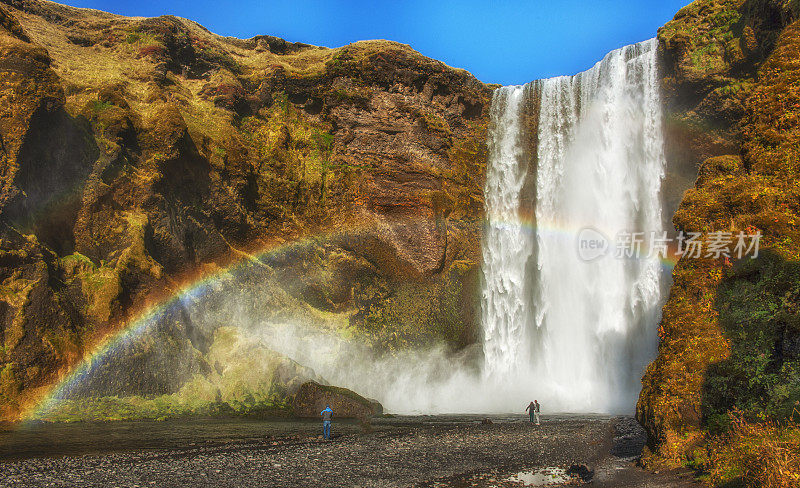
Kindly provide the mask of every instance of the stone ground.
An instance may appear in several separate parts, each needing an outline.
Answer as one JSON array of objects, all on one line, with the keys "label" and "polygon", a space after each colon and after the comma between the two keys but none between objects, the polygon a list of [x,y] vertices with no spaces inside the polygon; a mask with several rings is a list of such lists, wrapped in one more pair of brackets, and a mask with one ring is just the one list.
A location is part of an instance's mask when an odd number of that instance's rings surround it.
[{"label": "stone ground", "polygon": [[[37,446],[32,437],[15,438],[0,435],[0,444],[6,443],[0,454],[0,486],[5,487],[174,487],[420,487],[445,488],[533,486],[507,479],[516,473],[543,467],[573,468],[576,475],[571,484],[618,488],[635,487],[680,488],[694,486],[688,473],[650,473],[635,466],[634,461],[644,443],[643,432],[632,418],[568,417],[544,417],[542,426],[534,426],[520,417],[491,417],[491,423],[483,424],[478,417],[456,416],[448,417],[410,417],[376,420],[370,432],[363,432],[355,423],[334,423],[334,439],[325,442],[316,435],[316,423],[245,423],[247,435],[240,435],[228,425],[211,435],[201,427],[175,428],[180,434],[170,438],[173,444],[165,448],[159,440],[171,427],[169,422],[133,424],[131,432],[120,434],[101,433],[102,441],[92,440],[91,425],[59,437],[71,454],[37,448],[47,457],[24,450],[21,444]],[[134,431],[142,436],[133,444],[125,444]],[[147,431],[151,426],[154,432],[148,443]],[[262,425],[266,434],[258,433]]]}]

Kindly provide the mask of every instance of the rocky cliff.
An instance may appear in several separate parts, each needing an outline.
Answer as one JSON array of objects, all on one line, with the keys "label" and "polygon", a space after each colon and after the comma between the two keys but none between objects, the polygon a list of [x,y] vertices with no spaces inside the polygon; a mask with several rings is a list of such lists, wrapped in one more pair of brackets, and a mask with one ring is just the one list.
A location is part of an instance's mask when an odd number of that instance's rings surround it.
[{"label": "rocky cliff", "polygon": [[[797,2],[774,0],[699,0],[684,8],[658,32],[667,114],[667,162],[677,167],[698,167],[699,176],[693,188],[685,193],[673,221],[677,229],[692,232],[763,233],[759,258],[739,260],[681,259],[674,271],[674,282],[662,314],[658,357],[646,372],[636,415],[650,433],[650,448],[663,460],[692,465],[721,483],[745,479],[754,484],[754,465],[767,466],[771,452],[761,440],[747,439],[737,456],[749,456],[753,466],[730,465],[726,445],[732,424],[730,411],[747,421],[785,421],[800,402],[800,314],[800,278],[798,274],[800,206],[798,179],[800,148],[800,7]],[[778,465],[767,470],[788,469]],[[715,439],[727,439],[721,446]]]},{"label": "rocky cliff", "polygon": [[129,18],[37,0],[9,0],[0,6],[0,417],[13,420],[98,343],[154,303],[172,295],[186,283],[269,249],[283,249],[266,265],[286,301],[315,313],[336,315],[349,330],[377,348],[388,349],[438,341],[457,349],[475,341],[475,309],[488,112],[492,90],[467,73],[427,58],[404,45],[386,41],[366,41],[331,50],[261,35],[245,40],[217,36],[196,23],[175,17]]}]

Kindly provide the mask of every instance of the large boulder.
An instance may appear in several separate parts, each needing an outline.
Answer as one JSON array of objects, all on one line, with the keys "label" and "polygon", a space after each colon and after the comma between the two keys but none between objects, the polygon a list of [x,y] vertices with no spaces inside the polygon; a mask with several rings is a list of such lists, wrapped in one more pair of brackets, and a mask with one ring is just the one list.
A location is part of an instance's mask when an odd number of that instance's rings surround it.
[{"label": "large boulder", "polygon": [[379,402],[365,398],[348,389],[334,386],[327,386],[311,381],[302,384],[293,399],[293,404],[295,415],[304,418],[317,418],[326,405],[330,406],[334,413],[334,418],[355,418],[364,419],[383,414],[383,407]]}]

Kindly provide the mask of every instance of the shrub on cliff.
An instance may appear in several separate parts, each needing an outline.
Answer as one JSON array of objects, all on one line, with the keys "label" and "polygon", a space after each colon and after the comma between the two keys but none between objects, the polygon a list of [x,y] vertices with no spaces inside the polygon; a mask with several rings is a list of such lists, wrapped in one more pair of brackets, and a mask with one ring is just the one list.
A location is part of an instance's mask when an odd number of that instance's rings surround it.
[{"label": "shrub on cliff", "polygon": [[800,425],[794,422],[780,423],[772,421],[762,422],[748,422],[739,414],[732,416],[732,430],[728,435],[712,444],[711,471],[711,479],[715,484],[725,486],[735,486],[740,485],[767,488],[791,488],[800,485]]},{"label": "shrub on cliff", "polygon": [[711,365],[706,373],[703,402],[705,422],[712,431],[725,427],[729,410],[734,409],[743,411],[747,419],[787,419],[800,401],[800,316],[797,311],[800,304],[800,263],[785,260],[770,251],[755,260],[746,260],[727,270],[718,290],[717,303],[720,324],[730,345],[729,358]]}]

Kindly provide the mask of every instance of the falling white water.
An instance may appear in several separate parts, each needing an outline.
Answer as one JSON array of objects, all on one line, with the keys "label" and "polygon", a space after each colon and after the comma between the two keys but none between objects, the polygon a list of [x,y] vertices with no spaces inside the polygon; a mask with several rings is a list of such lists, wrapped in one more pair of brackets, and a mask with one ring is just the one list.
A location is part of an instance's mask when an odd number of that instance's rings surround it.
[{"label": "falling white water", "polygon": [[491,130],[489,139],[490,163],[487,168],[485,203],[489,216],[482,245],[484,262],[483,271],[485,283],[482,306],[482,321],[484,329],[484,349],[486,374],[501,379],[516,370],[526,368],[529,357],[524,339],[530,311],[525,305],[526,278],[525,273],[525,263],[531,253],[532,243],[519,219],[521,193],[526,175],[521,133],[521,107],[525,92],[524,86],[514,86],[499,88],[494,94],[491,113]]},{"label": "falling white water", "polygon": [[[615,238],[619,233],[662,231],[660,189],[664,173],[663,143],[656,63],[656,40],[650,40],[611,52],[590,70],[571,77],[560,77],[539,81],[535,88],[540,97],[537,162],[521,160],[519,99],[522,87],[501,88],[493,100],[493,132],[485,192],[488,225],[483,248],[485,281],[482,306],[487,380],[513,383],[519,393],[544,399],[551,409],[565,411],[631,411],[640,387],[639,381],[646,363],[654,356],[663,276],[657,258],[641,255],[631,260],[613,257]],[[578,253],[578,233],[587,226],[599,231],[609,239],[611,254],[587,262]],[[525,234],[526,221],[518,216],[524,195],[519,191],[526,171],[536,171],[535,213],[534,232]],[[529,258],[535,259],[536,267],[526,267]]]}]

